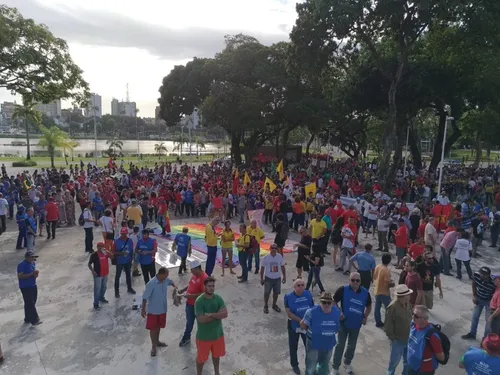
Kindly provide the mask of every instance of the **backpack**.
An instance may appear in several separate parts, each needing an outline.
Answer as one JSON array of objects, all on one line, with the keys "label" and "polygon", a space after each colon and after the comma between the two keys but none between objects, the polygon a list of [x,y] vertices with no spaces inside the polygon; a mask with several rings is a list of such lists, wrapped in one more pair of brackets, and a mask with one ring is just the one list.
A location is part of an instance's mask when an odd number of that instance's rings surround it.
[{"label": "backpack", "polygon": [[80,215],[78,219],[78,223],[81,227],[82,226],[85,224],[84,216],[84,213],[85,209]]},{"label": "backpack", "polygon": [[429,341],[431,336],[435,333],[439,336],[443,350],[444,355],[445,357],[443,361],[440,361],[436,359],[441,365],[445,365],[448,363],[450,355],[451,344],[449,339],[448,336],[441,331],[441,326],[438,324],[434,324],[430,323],[432,328],[427,331],[425,338],[428,343]]},{"label": "backpack", "polygon": [[255,254],[258,248],[259,248],[259,244],[258,242],[254,236],[250,236],[250,245],[247,251],[248,251],[248,255],[249,253],[250,255]]}]

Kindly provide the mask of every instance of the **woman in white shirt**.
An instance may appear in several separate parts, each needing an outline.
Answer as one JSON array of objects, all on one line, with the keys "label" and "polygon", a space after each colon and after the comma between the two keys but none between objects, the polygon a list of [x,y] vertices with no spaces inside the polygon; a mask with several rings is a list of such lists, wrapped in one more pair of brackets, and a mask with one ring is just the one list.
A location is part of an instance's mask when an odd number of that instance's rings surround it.
[{"label": "woman in white shirt", "polygon": [[105,214],[99,220],[99,224],[101,225],[103,238],[106,250],[112,251],[114,236],[115,228],[114,219],[111,217],[112,211],[108,209],[103,213]]},{"label": "woman in white shirt", "polygon": [[460,237],[456,242],[454,247],[456,252],[455,254],[455,258],[457,269],[457,274],[456,278],[461,280],[462,276],[461,267],[463,261],[469,277],[472,281],[473,275],[470,265],[470,253],[472,250],[472,245],[470,240],[470,236],[468,232],[461,232]]}]

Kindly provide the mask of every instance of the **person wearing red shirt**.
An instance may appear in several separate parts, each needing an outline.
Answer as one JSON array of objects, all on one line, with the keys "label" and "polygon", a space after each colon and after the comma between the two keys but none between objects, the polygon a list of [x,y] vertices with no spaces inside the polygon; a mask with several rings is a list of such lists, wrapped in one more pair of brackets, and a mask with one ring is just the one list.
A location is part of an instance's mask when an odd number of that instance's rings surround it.
[{"label": "person wearing red shirt", "polygon": [[351,205],[348,210],[343,211],[341,215],[340,216],[344,218],[344,222],[346,223],[349,222],[349,218],[354,218],[352,219],[356,220],[358,215],[357,214],[353,205]]},{"label": "person wearing red shirt", "polygon": [[401,217],[398,221],[398,227],[397,231],[392,231],[394,235],[395,239],[396,250],[397,260],[397,264],[396,269],[402,269],[401,261],[406,254],[406,252],[408,245],[408,229],[403,219]]},{"label": "person wearing red shirt", "polygon": [[186,324],[184,333],[179,345],[182,347],[188,345],[191,339],[191,335],[196,318],[194,310],[194,305],[197,298],[205,292],[204,282],[208,275],[202,270],[200,262],[195,260],[190,263],[190,267],[192,276],[187,287],[178,293],[185,293],[186,301]]},{"label": "person wearing red shirt", "polygon": [[426,220],[422,219],[418,228],[417,233],[419,238],[424,238],[425,228],[427,224]]},{"label": "person wearing red shirt", "polygon": [[46,221],[47,239],[55,239],[55,235],[57,223],[59,219],[59,208],[53,197],[50,197],[45,207],[46,213],[46,217],[45,215]]},{"label": "person wearing red shirt", "polygon": [[99,242],[97,245],[97,251],[93,252],[90,257],[88,263],[88,267],[92,273],[94,281],[94,301],[93,305],[95,310],[99,310],[100,308],[99,303],[109,303],[105,298],[105,293],[107,289],[107,284],[109,272],[109,259],[112,254],[107,251],[103,242]]},{"label": "person wearing red shirt", "polygon": [[409,254],[412,258],[414,260],[419,256],[423,255],[425,249],[425,245],[423,239],[423,237],[418,237],[418,239],[416,243],[414,243],[410,246],[409,253]]}]

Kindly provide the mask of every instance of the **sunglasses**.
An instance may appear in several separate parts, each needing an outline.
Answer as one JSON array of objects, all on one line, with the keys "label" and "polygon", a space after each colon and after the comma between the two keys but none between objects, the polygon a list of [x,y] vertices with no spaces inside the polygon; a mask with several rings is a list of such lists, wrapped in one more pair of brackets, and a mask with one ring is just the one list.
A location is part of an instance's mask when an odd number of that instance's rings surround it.
[{"label": "sunglasses", "polygon": [[360,279],[350,279],[351,282],[357,282],[357,283],[361,281]]},{"label": "sunglasses", "polygon": [[413,314],[413,318],[418,319],[424,318],[425,317],[421,317],[416,314]]},{"label": "sunglasses", "polygon": [[297,287],[303,287],[306,285],[304,284],[296,284]]},{"label": "sunglasses", "polygon": [[332,303],[332,302],[321,301],[320,300],[321,304],[328,305],[328,306],[333,304]]}]

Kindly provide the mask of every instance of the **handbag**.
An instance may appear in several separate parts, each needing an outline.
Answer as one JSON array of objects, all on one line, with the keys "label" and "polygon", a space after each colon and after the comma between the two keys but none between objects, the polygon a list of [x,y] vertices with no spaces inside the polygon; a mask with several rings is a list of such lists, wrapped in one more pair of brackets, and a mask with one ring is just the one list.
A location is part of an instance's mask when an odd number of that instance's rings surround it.
[{"label": "handbag", "polygon": [[[130,239],[128,238],[124,245],[122,247],[119,252],[122,252],[125,248],[127,246],[128,242]],[[114,256],[111,261],[112,261],[112,265],[117,265],[117,260],[116,256]]]}]

